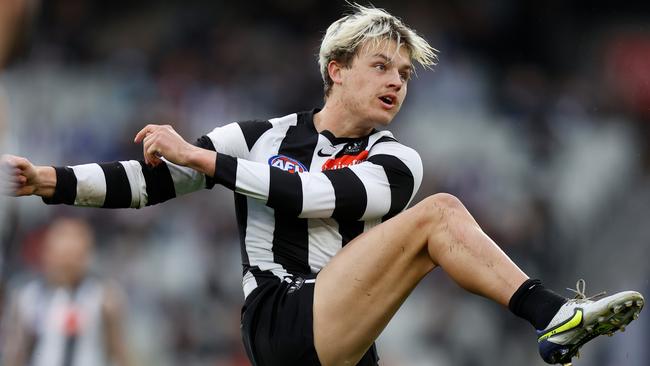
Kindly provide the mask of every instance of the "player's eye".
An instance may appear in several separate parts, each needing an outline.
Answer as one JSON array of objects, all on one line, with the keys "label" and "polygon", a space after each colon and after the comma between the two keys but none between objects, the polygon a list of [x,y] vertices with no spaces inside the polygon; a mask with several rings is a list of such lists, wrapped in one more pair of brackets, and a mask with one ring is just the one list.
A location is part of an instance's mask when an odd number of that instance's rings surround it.
[{"label": "player's eye", "polygon": [[376,69],[380,71],[385,71],[386,69],[386,65],[382,63],[379,63],[374,65],[375,69]]}]

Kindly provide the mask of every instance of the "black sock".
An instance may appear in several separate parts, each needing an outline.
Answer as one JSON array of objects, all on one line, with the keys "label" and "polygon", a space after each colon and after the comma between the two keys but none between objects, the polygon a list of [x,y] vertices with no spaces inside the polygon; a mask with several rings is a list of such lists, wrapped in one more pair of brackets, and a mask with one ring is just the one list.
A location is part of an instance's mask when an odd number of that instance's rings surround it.
[{"label": "black sock", "polygon": [[513,295],[509,302],[509,309],[516,315],[528,321],[538,330],[545,329],[559,309],[567,300],[543,286],[540,280],[527,279]]}]

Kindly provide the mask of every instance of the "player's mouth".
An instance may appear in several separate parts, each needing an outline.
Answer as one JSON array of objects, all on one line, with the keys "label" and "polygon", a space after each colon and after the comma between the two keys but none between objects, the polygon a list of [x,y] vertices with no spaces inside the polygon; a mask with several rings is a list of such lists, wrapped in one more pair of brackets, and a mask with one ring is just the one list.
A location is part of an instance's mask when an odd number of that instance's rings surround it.
[{"label": "player's mouth", "polygon": [[389,110],[393,108],[397,105],[398,102],[397,97],[395,94],[385,94],[378,97],[383,108]]}]

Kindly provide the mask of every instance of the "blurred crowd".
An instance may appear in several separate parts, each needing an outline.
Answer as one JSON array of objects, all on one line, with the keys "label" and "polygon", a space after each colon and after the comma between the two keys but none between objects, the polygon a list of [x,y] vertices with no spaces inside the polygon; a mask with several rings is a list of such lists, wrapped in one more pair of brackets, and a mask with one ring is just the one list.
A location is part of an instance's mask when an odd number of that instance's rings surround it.
[{"label": "blurred crowd", "polygon": [[[634,289],[650,295],[650,249],[650,105],[650,4],[627,5],[581,1],[401,1],[374,1],[374,6],[386,8],[423,34],[441,53],[435,70],[418,70],[401,113],[389,128],[401,142],[418,150],[425,166],[424,181],[416,200],[443,190],[460,197],[485,230],[528,273],[560,292],[581,277],[588,281],[587,291]],[[190,140],[231,121],[270,118],[322,106],[322,83],[315,58],[326,27],[346,10],[344,1],[264,1],[244,3],[213,1],[114,1],[58,0],[41,2],[21,51],[0,79],[9,106],[4,151],[25,156],[36,164],[66,165],[141,158],[141,147],[132,143],[135,133],[147,123],[169,123]],[[3,274],[8,298],[42,270],[40,258],[47,225],[62,214],[83,218],[95,228],[97,244],[91,270],[118,283],[124,289],[127,343],[136,365],[247,365],[239,335],[239,313],[242,302],[240,252],[231,191],[217,187],[153,207],[137,210],[102,210],[47,206],[35,198],[17,200],[3,198]],[[505,309],[461,290],[438,270],[422,282],[378,341],[383,366],[451,366],[540,365],[534,332]],[[581,364],[600,366],[650,366],[650,316],[644,314],[622,334],[586,345]]]}]

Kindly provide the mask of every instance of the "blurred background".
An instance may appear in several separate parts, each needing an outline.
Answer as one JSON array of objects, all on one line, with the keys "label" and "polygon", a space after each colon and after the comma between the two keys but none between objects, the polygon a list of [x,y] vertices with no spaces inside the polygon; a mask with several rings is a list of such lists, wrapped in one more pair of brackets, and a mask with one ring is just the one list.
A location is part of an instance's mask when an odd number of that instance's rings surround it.
[{"label": "blurred background", "polygon": [[[650,295],[650,48],[650,2],[468,0],[464,1],[373,1],[413,26],[440,51],[440,61],[433,71],[420,70],[409,86],[409,97],[390,129],[401,142],[418,150],[425,165],[424,181],[416,200],[444,190],[460,197],[482,226],[525,271],[567,297],[578,278],[586,279],[588,293],[634,289]],[[322,84],[317,64],[318,43],[328,25],[346,10],[344,1],[142,1],[28,0],[34,6],[27,32],[20,33],[13,57],[0,77],[0,91],[6,103],[3,151],[27,157],[36,164],[63,165],[141,158],[141,147],[132,143],[135,133],[147,123],[170,123],[189,141],[231,121],[270,118],[322,106]],[[38,198],[1,199],[4,302],[41,271],[39,260],[46,226],[56,217],[70,215],[89,220],[96,232],[97,247],[92,262],[93,272],[116,281],[126,293],[126,339],[137,365],[247,365],[239,332],[239,314],[242,301],[240,254],[231,192],[220,187],[140,210],[96,210],[44,205]],[[462,291],[438,269],[422,282],[378,340],[382,366],[423,366],[544,365],[537,355],[535,335],[529,325],[493,303]],[[576,365],[650,365],[650,315],[644,314],[623,333],[588,344]]]}]

